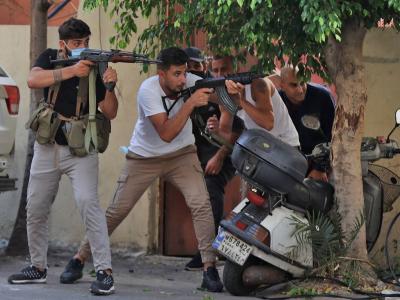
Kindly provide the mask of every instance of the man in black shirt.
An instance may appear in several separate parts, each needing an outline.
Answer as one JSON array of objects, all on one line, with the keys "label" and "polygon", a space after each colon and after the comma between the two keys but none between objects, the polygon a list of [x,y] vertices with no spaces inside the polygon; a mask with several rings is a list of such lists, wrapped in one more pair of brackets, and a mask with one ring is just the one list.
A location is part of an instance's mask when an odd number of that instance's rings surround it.
[{"label": "man in black shirt", "polygon": [[[63,129],[72,117],[77,117],[78,106],[82,114],[87,114],[89,109],[87,103],[77,104],[78,95],[81,100],[80,79],[88,76],[94,64],[90,61],[82,60],[73,65],[54,69],[49,60],[58,58],[65,58],[75,49],[88,47],[91,32],[87,24],[80,20],[72,18],[62,24],[59,28],[59,50],[47,49],[41,54],[32,68],[28,80],[28,87],[33,88],[43,88],[46,98],[51,87],[59,86],[59,91],[54,93],[56,99],[47,99],[53,106],[52,117],[63,120],[56,133],[54,140],[46,144],[35,142],[28,189],[27,212],[27,228],[31,265],[25,268],[19,273],[10,276],[8,280],[11,284],[34,283],[45,283],[47,275],[48,219],[51,205],[56,196],[61,175],[65,174],[70,178],[73,188],[75,199],[86,229],[86,233],[91,245],[93,260],[97,274],[97,280],[91,284],[91,292],[95,294],[111,294],[114,290],[113,279],[111,269],[111,257],[105,215],[100,207],[98,197],[98,152],[90,151],[86,156],[78,157],[72,154],[68,145]],[[96,105],[107,119],[114,119],[117,113],[118,103],[114,92],[106,91],[100,77],[96,77]],[[108,68],[103,75],[104,82],[117,82],[117,75],[115,70]],[[83,268],[79,261],[71,260],[67,267]],[[68,278],[60,277],[62,283],[69,283]]]},{"label": "man in black shirt", "polygon": [[[334,101],[332,95],[329,90],[321,85],[310,83],[299,82],[295,69],[291,67],[284,67],[281,71],[281,88],[280,95],[286,105],[291,118],[298,132],[300,141],[301,149],[304,154],[310,154],[317,144],[331,141],[333,124],[335,111]],[[310,166],[308,176],[315,179],[327,181],[327,176],[325,172],[316,165],[310,162]],[[319,120],[320,128],[316,130],[308,128],[303,125],[307,116],[315,117]]]},{"label": "man in black shirt", "polygon": [[[224,145],[220,148],[212,144],[205,138],[201,135],[199,125],[193,121],[193,132],[197,149],[197,154],[204,172],[204,177],[209,195],[215,224],[217,233],[219,224],[223,216],[224,208],[224,189],[230,179],[234,176],[235,170],[231,162],[230,156],[230,152]],[[191,47],[184,50],[189,58],[187,65],[187,71],[204,78],[211,75],[204,68],[204,59],[199,48]],[[197,109],[197,112],[205,122],[210,119],[219,119],[221,114],[218,105],[212,102],[208,102],[208,105]],[[200,252],[197,252],[190,262],[188,262],[185,267],[186,270],[196,270],[202,268],[202,262]],[[243,122],[239,118],[235,117],[233,121],[233,132],[237,137],[244,128]]]}]

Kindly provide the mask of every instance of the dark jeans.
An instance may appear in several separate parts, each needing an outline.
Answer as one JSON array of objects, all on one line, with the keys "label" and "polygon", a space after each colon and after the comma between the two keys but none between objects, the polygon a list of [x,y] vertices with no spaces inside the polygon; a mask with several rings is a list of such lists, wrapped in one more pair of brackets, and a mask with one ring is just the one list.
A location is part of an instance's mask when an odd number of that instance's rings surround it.
[{"label": "dark jeans", "polygon": [[[223,166],[219,174],[215,175],[205,175],[205,180],[207,188],[210,198],[214,220],[216,233],[217,233],[219,224],[223,216],[224,210],[224,189],[230,179],[232,179],[235,173],[235,170],[231,162],[230,158],[226,158],[224,162]],[[202,165],[203,171],[206,165]]]}]

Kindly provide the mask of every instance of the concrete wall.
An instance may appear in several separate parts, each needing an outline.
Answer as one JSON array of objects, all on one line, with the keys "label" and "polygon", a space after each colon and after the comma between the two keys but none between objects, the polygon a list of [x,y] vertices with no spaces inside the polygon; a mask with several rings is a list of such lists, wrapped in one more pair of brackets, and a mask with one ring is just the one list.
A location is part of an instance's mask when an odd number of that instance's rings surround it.
[{"label": "concrete wall", "polygon": [[[27,25],[0,25],[0,40],[3,41],[0,51],[0,66],[6,70],[17,83],[20,91],[20,102],[15,143],[15,151],[14,158],[11,162],[10,175],[19,179],[17,183],[19,190],[15,192],[8,192],[0,195],[0,239],[8,239],[12,231],[19,206],[20,192],[25,164],[27,135],[24,125],[28,118],[30,96],[30,92],[26,83],[28,73],[30,68],[29,55],[30,27]],[[56,45],[56,30],[53,26],[48,28],[48,41],[49,45]]]},{"label": "concrete wall", "polygon": [[[365,130],[365,135],[370,136],[386,136],[393,127],[395,120],[395,110],[400,108],[400,35],[393,30],[384,30],[376,29],[370,31],[367,35],[365,40],[363,53],[367,80],[368,103],[365,118],[366,123]],[[388,227],[391,221],[400,210],[400,202],[398,198],[393,206],[393,210],[384,214],[383,220],[383,224],[379,238],[371,254],[374,261],[379,266],[386,266],[385,259],[383,253],[383,247]],[[395,241],[397,248],[390,247],[389,255],[400,255],[400,246],[398,238],[400,231],[400,224],[398,221],[389,237],[391,247]],[[381,160],[376,163],[388,167],[400,176],[400,158],[398,155],[395,159],[387,160]],[[400,128],[391,136],[400,143]]]}]

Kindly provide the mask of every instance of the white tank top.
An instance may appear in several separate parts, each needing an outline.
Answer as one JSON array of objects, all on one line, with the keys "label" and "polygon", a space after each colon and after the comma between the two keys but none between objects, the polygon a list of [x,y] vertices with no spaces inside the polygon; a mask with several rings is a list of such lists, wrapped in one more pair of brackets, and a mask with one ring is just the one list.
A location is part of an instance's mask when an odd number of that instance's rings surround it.
[{"label": "white tank top", "polygon": [[[275,89],[274,93],[271,98],[272,105],[274,116],[274,124],[273,129],[269,131],[255,123],[247,113],[242,108],[237,114],[244,122],[246,129],[261,129],[267,131],[284,142],[292,146],[300,146],[299,137],[296,129],[293,123],[287,110],[286,106],[280,96],[276,89]],[[245,86],[245,97],[247,101],[253,105],[255,105],[255,101],[253,99],[251,95],[251,84]]]}]

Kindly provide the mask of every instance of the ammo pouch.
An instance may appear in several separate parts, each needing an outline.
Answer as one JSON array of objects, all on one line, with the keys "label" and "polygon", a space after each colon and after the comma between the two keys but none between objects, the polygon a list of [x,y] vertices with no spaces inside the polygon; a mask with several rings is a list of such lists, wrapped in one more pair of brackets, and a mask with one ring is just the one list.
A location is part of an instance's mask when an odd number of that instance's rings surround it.
[{"label": "ammo pouch", "polygon": [[[63,130],[67,140],[71,153],[76,156],[81,157],[86,156],[89,148],[89,152],[93,149],[93,145],[89,144],[87,135],[87,131],[89,115],[87,114],[76,120],[72,119],[70,121],[66,121],[63,126]],[[111,131],[111,124],[109,120],[101,113],[97,113],[96,116],[97,140],[97,151],[102,154],[106,149],[108,145],[109,141],[109,135]]]},{"label": "ammo pouch", "polygon": [[62,83],[58,82],[49,88],[47,103],[45,99],[41,99],[39,103],[38,108],[33,112],[25,126],[26,129],[32,129],[32,131],[36,132],[36,141],[40,144],[51,144],[55,142],[55,136],[61,123],[60,115],[53,110],[61,84]]},{"label": "ammo pouch", "polygon": [[41,102],[28,121],[25,126],[27,129],[29,128],[36,132],[36,139],[39,144],[43,144],[54,143],[55,136],[60,125],[61,121],[58,116],[58,113],[53,110],[51,106],[44,102]]},{"label": "ammo pouch", "polygon": [[39,122],[38,120],[40,115],[49,105],[42,99],[38,106],[38,107],[32,114],[27,122],[26,121],[25,128],[27,129],[31,129],[35,132],[37,131],[39,126]]}]

